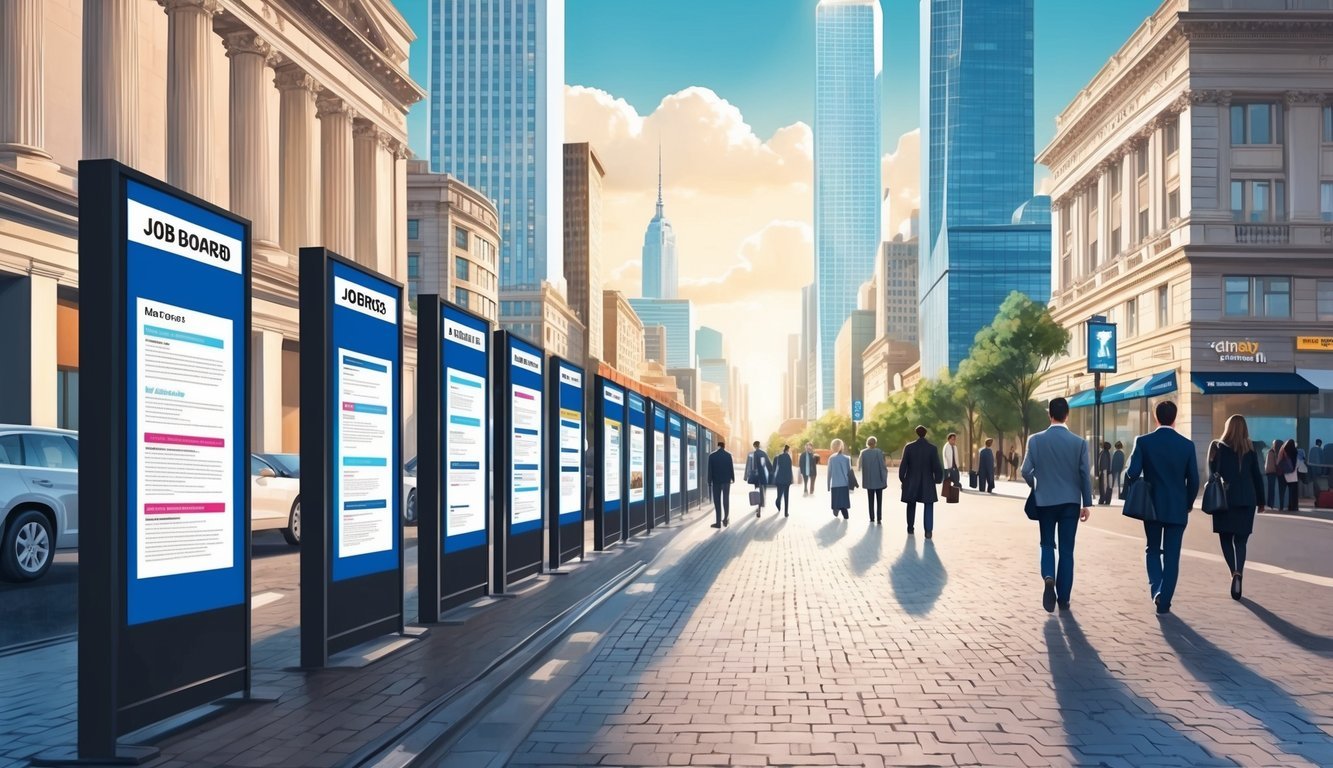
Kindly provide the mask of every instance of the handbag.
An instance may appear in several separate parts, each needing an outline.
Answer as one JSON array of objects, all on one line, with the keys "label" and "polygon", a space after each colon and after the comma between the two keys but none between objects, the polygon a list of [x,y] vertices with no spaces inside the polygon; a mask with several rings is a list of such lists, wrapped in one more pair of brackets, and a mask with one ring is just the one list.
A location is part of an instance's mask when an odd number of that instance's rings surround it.
[{"label": "handbag", "polygon": [[856,476],[854,470],[848,468],[848,488],[849,492],[856,490],[859,486],[859,484]]},{"label": "handbag", "polygon": [[1227,482],[1216,470],[1216,460],[1209,463],[1209,476],[1202,493],[1201,508],[1203,512],[1210,515],[1228,508],[1227,494],[1228,490]]},{"label": "handbag", "polygon": [[1144,466],[1145,474],[1136,478],[1127,488],[1122,513],[1126,516],[1146,522],[1155,522],[1159,520],[1152,498],[1152,485],[1146,478],[1147,459],[1145,451]]},{"label": "handbag", "polygon": [[756,507],[760,506],[763,498],[761,492],[757,490],[753,490],[749,492],[749,504]]},{"label": "handbag", "polygon": [[953,504],[958,503],[959,485],[950,477],[946,477],[942,484],[941,490],[941,494],[946,503]]},{"label": "handbag", "polygon": [[1040,519],[1040,511],[1035,498],[1035,490],[1030,490],[1024,505],[1024,512],[1028,518],[1035,521]]}]

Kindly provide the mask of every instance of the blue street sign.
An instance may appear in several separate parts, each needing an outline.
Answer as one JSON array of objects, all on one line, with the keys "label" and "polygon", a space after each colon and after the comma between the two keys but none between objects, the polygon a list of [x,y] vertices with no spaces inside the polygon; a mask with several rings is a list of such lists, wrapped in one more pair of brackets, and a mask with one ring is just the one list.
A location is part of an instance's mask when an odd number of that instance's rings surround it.
[{"label": "blue street sign", "polygon": [[1086,344],[1088,352],[1087,363],[1087,371],[1091,373],[1113,373],[1117,371],[1117,326],[1113,323],[1095,320],[1090,320],[1087,324],[1087,333]]},{"label": "blue street sign", "polygon": [[856,422],[862,421],[864,413],[863,408],[863,400],[854,400],[852,406],[852,420]]}]

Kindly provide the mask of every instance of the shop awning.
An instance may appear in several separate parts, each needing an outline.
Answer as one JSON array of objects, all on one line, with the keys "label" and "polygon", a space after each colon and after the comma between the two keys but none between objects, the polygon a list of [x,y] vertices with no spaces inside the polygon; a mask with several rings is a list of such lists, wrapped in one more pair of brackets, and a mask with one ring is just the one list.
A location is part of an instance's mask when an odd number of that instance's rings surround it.
[{"label": "shop awning", "polygon": [[[1160,372],[1133,380],[1110,385],[1103,389],[1102,403],[1106,404],[1148,397],[1158,396],[1176,391],[1177,387],[1176,371],[1172,370]],[[1096,397],[1094,390],[1084,390],[1069,398],[1070,408],[1089,407],[1095,405]]]},{"label": "shop awning", "polygon": [[1320,389],[1297,373],[1283,372],[1196,372],[1191,374],[1192,383],[1205,394],[1317,394]]},{"label": "shop awning", "polygon": [[1314,386],[1322,391],[1333,391],[1333,370],[1297,369],[1297,374],[1308,381]]}]

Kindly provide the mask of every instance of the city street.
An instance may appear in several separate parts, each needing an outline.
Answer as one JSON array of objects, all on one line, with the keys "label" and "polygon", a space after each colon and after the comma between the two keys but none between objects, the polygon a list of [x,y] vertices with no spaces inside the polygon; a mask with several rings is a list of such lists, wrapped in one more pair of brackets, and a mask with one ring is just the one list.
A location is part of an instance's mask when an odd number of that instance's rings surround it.
[{"label": "city street", "polygon": [[1094,509],[1094,524],[1081,527],[1072,611],[1051,615],[1041,610],[1036,531],[1014,498],[965,495],[958,506],[939,505],[933,540],[906,536],[900,503],[889,504],[883,526],[867,525],[864,492],[854,494],[851,520],[834,520],[824,492],[794,501],[792,517],[748,515],[736,506],[729,529],[718,532],[698,522],[668,547],[648,571],[563,649],[503,696],[450,748],[443,765],[1176,765],[1329,766],[1333,757],[1333,579],[1289,570],[1275,542],[1304,539],[1308,552],[1330,551],[1333,524],[1276,517],[1260,519],[1243,602],[1228,598],[1228,574],[1212,553],[1205,516],[1196,513],[1186,553],[1173,616],[1156,616],[1143,577],[1142,545],[1126,535],[1118,510]]}]

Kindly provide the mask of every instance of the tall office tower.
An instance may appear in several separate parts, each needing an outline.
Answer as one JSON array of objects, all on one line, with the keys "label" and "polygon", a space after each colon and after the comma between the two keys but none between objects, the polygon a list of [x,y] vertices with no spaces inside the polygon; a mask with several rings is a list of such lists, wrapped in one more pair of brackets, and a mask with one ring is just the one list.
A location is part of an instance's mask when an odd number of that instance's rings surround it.
[{"label": "tall office tower", "polygon": [[511,290],[538,291],[543,280],[563,290],[562,186],[564,118],[564,0],[430,0],[429,149],[432,170],[447,172],[493,199],[501,218],[500,286],[502,323],[505,315],[504,293]]},{"label": "tall office tower", "polygon": [[692,301],[684,299],[631,298],[629,302],[643,323],[647,334],[653,326],[663,326],[666,332],[664,365],[671,368],[690,368],[696,365],[697,356],[695,352],[695,316]]},{"label": "tall office tower", "polygon": [[818,370],[810,418],[815,418],[834,405],[834,340],[855,307],[858,287],[872,276],[881,231],[881,127],[882,13],[879,0],[820,0],[816,10],[816,71],[814,145],[815,207],[815,257],[817,329],[815,364],[810,367]]},{"label": "tall office tower", "polygon": [[642,254],[642,298],[671,299],[677,298],[678,272],[676,238],[671,224],[664,214],[661,158],[659,153],[658,195],[655,215],[649,224],[645,233]]},{"label": "tall office tower", "polygon": [[695,332],[696,357],[700,360],[725,358],[725,353],[722,332],[707,326],[700,326]]},{"label": "tall office tower", "polygon": [[602,186],[605,172],[597,155],[588,143],[564,144],[564,201],[563,205],[564,267],[568,293],[568,303],[584,327],[584,352],[587,358],[603,360],[603,298],[601,268],[602,238]]},{"label": "tall office tower", "polygon": [[1033,0],[921,0],[922,46],[922,187],[925,191],[920,240],[920,339],[922,375],[932,378],[945,369],[953,370],[967,357],[977,331],[990,323],[1004,298],[1015,289],[1042,303],[1049,299],[1051,271],[1049,201],[1033,200],[1034,119],[1033,114]]},{"label": "tall office tower", "polygon": [[804,363],[805,385],[803,389],[805,396],[804,418],[813,421],[824,413],[817,400],[817,394],[820,365],[816,364],[818,357],[818,340],[819,326],[816,308],[816,288],[815,283],[802,287],[802,316],[801,327],[802,349],[801,356]]}]

